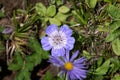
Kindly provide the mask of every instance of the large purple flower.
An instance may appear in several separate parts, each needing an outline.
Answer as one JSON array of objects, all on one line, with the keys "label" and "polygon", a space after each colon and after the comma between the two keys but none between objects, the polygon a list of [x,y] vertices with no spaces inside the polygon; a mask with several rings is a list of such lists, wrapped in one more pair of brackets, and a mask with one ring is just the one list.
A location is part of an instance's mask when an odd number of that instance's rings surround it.
[{"label": "large purple flower", "polygon": [[55,24],[51,24],[53,25],[48,26],[46,30],[46,32],[47,36],[43,37],[41,40],[42,46],[44,50],[48,50],[53,49],[51,50],[52,56],[63,56],[65,54],[65,50],[71,50],[73,48],[75,41],[75,40],[72,36],[71,38],[72,32],[72,30],[66,25],[61,26],[59,30],[58,28]]},{"label": "large purple flower", "polygon": [[61,68],[61,72],[60,73],[61,75],[66,74],[66,75],[68,79],[69,80],[77,80],[75,79],[79,80],[82,80],[87,77],[86,76],[86,75],[88,71],[86,69],[86,59],[84,57],[77,59],[76,58],[78,55],[79,51],[76,51],[71,57],[70,59],[69,56],[69,51],[67,51],[65,55],[65,58],[64,56],[60,57],[50,56],[49,62],[50,62],[55,65]]}]

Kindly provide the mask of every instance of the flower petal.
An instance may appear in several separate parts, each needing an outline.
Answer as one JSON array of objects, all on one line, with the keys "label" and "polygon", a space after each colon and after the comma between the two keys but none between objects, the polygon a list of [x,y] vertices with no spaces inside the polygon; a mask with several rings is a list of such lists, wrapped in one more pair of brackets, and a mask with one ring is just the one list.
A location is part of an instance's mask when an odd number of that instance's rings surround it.
[{"label": "flower petal", "polygon": [[63,66],[64,64],[64,62],[63,61],[59,59],[59,57],[54,56],[50,56],[50,58],[48,62],[50,62],[59,67],[59,66]]},{"label": "flower petal", "polygon": [[46,34],[49,35],[53,32],[56,31],[58,31],[58,27],[54,24],[52,24],[48,26],[46,30]]},{"label": "flower petal", "polygon": [[76,40],[72,37],[68,37],[67,40],[68,38],[67,43],[65,46],[66,49],[69,50],[73,49],[75,41]]},{"label": "flower petal", "polygon": [[44,50],[49,50],[53,47],[49,44],[48,38],[49,37],[44,37],[41,39],[41,43]]},{"label": "flower petal", "polygon": [[65,52],[65,49],[64,48],[56,49],[53,48],[51,54],[52,52],[52,56],[64,56]]},{"label": "flower petal", "polygon": [[80,58],[74,61],[73,63],[76,64],[80,64],[85,62],[87,60],[83,57],[81,58]]},{"label": "flower petal", "polygon": [[68,27],[70,26],[64,25],[62,27],[61,25],[60,31],[65,33],[67,36],[71,36],[72,34],[72,30]]},{"label": "flower petal", "polygon": [[69,52],[71,51],[67,50],[65,52],[65,59],[64,57],[65,62],[71,61],[70,60],[69,58],[70,58],[69,54],[71,54]]},{"label": "flower petal", "polygon": [[73,61],[78,55],[79,51],[77,49],[76,53],[75,51],[70,60],[72,63]]},{"label": "flower petal", "polygon": [[76,67],[74,67],[71,73],[75,75],[76,76],[76,80],[77,79],[83,80],[81,79],[86,78],[87,70],[80,69]]},{"label": "flower petal", "polygon": [[5,28],[2,32],[4,34],[8,34],[12,32],[13,32],[13,28],[9,27]]}]

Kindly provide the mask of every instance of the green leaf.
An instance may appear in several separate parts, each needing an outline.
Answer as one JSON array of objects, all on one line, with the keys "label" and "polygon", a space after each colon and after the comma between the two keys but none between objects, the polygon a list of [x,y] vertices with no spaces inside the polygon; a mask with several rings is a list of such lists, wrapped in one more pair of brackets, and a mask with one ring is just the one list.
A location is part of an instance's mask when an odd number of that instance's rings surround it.
[{"label": "green leaf", "polygon": [[77,11],[73,10],[72,12],[74,16],[75,14],[75,16],[78,20],[78,22],[80,22],[82,24],[86,25],[87,24],[87,20],[82,17],[84,16],[80,15],[79,14]]},{"label": "green leaf", "polygon": [[110,63],[110,59],[108,59],[108,60],[104,62],[101,66],[96,69],[96,73],[94,74],[101,75],[105,75],[107,72],[109,68]]},{"label": "green leaf", "polygon": [[38,14],[42,16],[45,16],[46,14],[46,8],[42,3],[38,3],[35,5],[35,9],[37,13]]},{"label": "green leaf", "polygon": [[91,8],[95,8],[96,4],[97,4],[97,0],[85,0],[86,4]]},{"label": "green leaf", "polygon": [[97,31],[98,30],[99,31],[108,32],[108,27],[102,25],[98,25]]},{"label": "green leaf", "polygon": [[55,18],[49,18],[50,24],[57,24],[55,25],[60,26],[61,24],[60,20],[59,20]]},{"label": "green leaf", "polygon": [[98,68],[102,63],[103,61],[103,57],[101,57],[97,60],[97,64]]},{"label": "green leaf", "polygon": [[109,5],[107,8],[107,11],[111,18],[115,19],[119,19],[120,17],[120,9],[117,7],[113,5]]},{"label": "green leaf", "polygon": [[83,55],[88,59],[90,59],[92,57],[89,52],[88,52],[85,50],[83,50]]},{"label": "green leaf", "polygon": [[113,0],[104,0],[104,2],[107,2],[112,3]]},{"label": "green leaf", "polygon": [[113,42],[112,40],[112,46],[113,50],[116,55],[120,56],[120,41],[118,37],[117,40],[116,38]]},{"label": "green leaf", "polygon": [[120,69],[120,61],[118,56],[110,58],[111,60],[110,69],[108,74],[113,74]]},{"label": "green leaf", "polygon": [[110,25],[110,31],[112,32],[119,28],[120,26],[120,20],[119,20],[112,22]]},{"label": "green leaf", "polygon": [[110,80],[120,80],[120,74],[115,74],[115,76]]},{"label": "green leaf", "polygon": [[55,15],[56,13],[56,6],[54,5],[52,5],[48,7],[47,11],[47,15],[51,17]]},{"label": "green leaf", "polygon": [[54,80],[51,73],[48,71],[47,71],[43,79],[44,80]]},{"label": "green leaf", "polygon": [[61,0],[55,0],[57,5],[59,6],[63,4],[63,1]]},{"label": "green leaf", "polygon": [[60,11],[58,12],[65,13],[66,13],[70,11],[70,9],[69,8],[65,6],[61,6],[58,10]]},{"label": "green leaf", "polygon": [[15,78],[15,80],[31,80],[30,77],[31,74],[30,73],[27,69],[21,69],[21,70],[17,72],[17,74]]},{"label": "green leaf", "polygon": [[18,52],[15,52],[14,59],[12,63],[10,63],[8,69],[11,70],[18,70],[22,68],[23,66],[23,60],[21,55],[20,52],[16,51]]},{"label": "green leaf", "polygon": [[107,41],[105,42],[109,42],[114,40],[118,37],[120,36],[120,29],[115,30],[114,32],[110,32],[107,36],[105,40]]},{"label": "green leaf", "polygon": [[59,11],[55,17],[57,19],[61,21],[61,22],[65,22],[67,18],[69,15],[60,13]]}]

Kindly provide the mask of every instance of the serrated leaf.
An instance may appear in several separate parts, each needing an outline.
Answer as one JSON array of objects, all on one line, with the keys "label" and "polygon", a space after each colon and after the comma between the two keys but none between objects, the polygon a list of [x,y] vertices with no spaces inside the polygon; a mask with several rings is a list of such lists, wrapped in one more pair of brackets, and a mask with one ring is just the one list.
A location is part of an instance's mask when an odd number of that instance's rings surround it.
[{"label": "serrated leaf", "polygon": [[109,58],[108,60],[104,62],[101,66],[96,69],[96,73],[94,74],[101,75],[105,75],[107,72],[109,68],[110,62]]},{"label": "serrated leaf", "polygon": [[107,36],[105,40],[107,41],[105,42],[109,42],[115,40],[119,35],[120,37],[120,29],[115,30],[114,32],[110,32]]},{"label": "serrated leaf", "polygon": [[61,6],[58,10],[60,11],[58,12],[65,13],[66,13],[70,11],[70,9],[69,8],[65,6]]},{"label": "serrated leaf", "polygon": [[119,19],[120,17],[120,9],[117,7],[113,5],[109,5],[107,8],[107,11],[111,18],[115,19]]},{"label": "serrated leaf", "polygon": [[8,68],[9,70],[13,70],[14,72],[14,70],[18,70],[22,68],[23,64],[23,60],[22,57],[19,52],[16,52],[14,56],[14,58],[13,62],[9,64]]},{"label": "serrated leaf", "polygon": [[48,7],[47,11],[47,15],[51,17],[55,15],[56,13],[56,6],[54,5],[52,5]]},{"label": "serrated leaf", "polygon": [[112,40],[112,46],[113,50],[116,55],[120,56],[120,41],[118,37],[117,40],[116,38],[113,42]]},{"label": "serrated leaf", "polygon": [[38,14],[42,16],[45,16],[46,14],[46,8],[42,3],[38,3],[35,5],[35,9],[37,13]]},{"label": "serrated leaf", "polygon": [[60,26],[61,24],[60,20],[59,20],[55,18],[49,18],[50,25],[51,24],[57,24],[55,25]]},{"label": "serrated leaf", "polygon": [[43,79],[44,80],[53,80],[52,74],[48,71],[47,71]]},{"label": "serrated leaf", "polygon": [[97,4],[97,0],[85,0],[85,1],[88,5],[90,8],[95,8],[96,4]]}]

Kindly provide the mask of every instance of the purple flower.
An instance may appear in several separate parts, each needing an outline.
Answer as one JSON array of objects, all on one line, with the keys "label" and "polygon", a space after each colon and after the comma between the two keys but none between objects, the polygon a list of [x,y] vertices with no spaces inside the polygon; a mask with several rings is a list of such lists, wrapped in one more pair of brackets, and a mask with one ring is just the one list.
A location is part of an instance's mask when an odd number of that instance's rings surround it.
[{"label": "purple flower", "polygon": [[84,80],[82,79],[86,78],[86,75],[88,71],[86,69],[86,63],[85,65],[86,59],[84,57],[77,59],[76,58],[78,55],[79,51],[76,51],[71,57],[70,59],[69,56],[69,51],[67,51],[65,55],[65,56],[60,57],[50,56],[49,62],[53,63],[52,64],[57,66],[61,68],[60,76],[61,75],[67,74],[66,75],[68,79],[69,80],[77,80],[75,79],[80,80]]},{"label": "purple flower", "polygon": [[47,27],[46,32],[47,36],[42,38],[41,41],[42,46],[44,50],[48,50],[53,49],[51,50],[52,56],[63,56],[65,54],[65,50],[69,50],[73,49],[73,48],[75,41],[75,40],[72,36],[71,38],[72,32],[72,30],[66,25],[61,26],[59,30],[58,27],[54,24],[51,25]]},{"label": "purple flower", "polygon": [[4,34],[8,34],[12,32],[13,32],[13,28],[9,27],[5,28],[2,32]]}]

